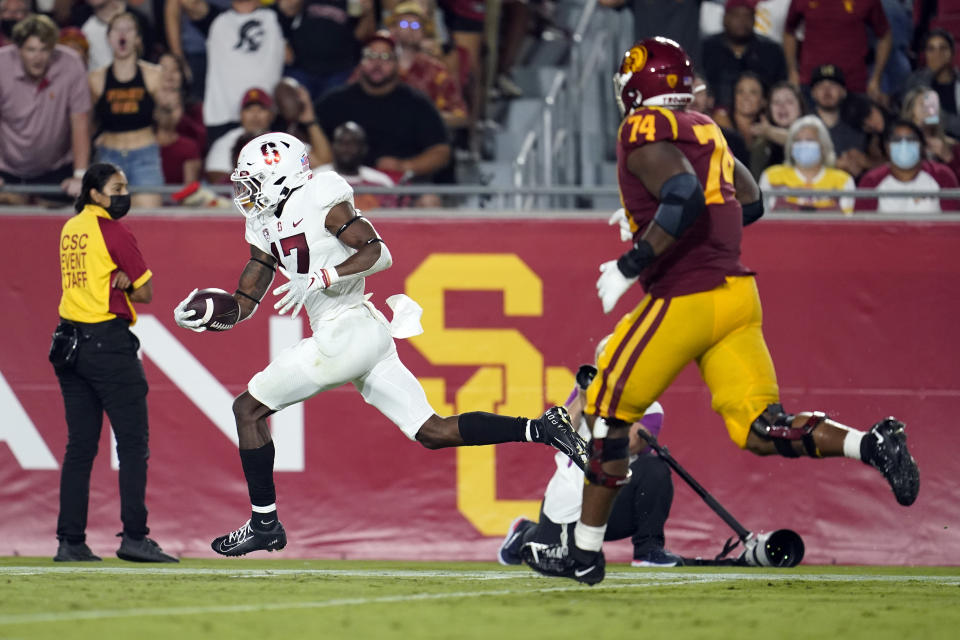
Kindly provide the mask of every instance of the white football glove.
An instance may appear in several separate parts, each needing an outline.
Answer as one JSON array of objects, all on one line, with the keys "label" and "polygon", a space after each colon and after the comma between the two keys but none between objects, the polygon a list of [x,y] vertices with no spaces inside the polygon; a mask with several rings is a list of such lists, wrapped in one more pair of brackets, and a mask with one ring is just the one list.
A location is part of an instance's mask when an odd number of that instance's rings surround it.
[{"label": "white football glove", "polygon": [[596,285],[604,313],[609,313],[614,307],[619,299],[638,279],[637,277],[629,278],[625,277],[620,271],[615,260],[602,263],[599,267],[601,274],[597,281]]},{"label": "white football glove", "polygon": [[185,307],[192,299],[199,289],[195,288],[190,294],[175,307],[174,312],[174,318],[177,325],[183,328],[198,332],[206,331],[206,327],[201,326],[203,322],[202,318],[193,318],[196,314],[196,310],[186,310]]},{"label": "white football glove", "polygon": [[625,242],[633,240],[633,233],[624,208],[620,208],[612,214],[608,221],[608,225],[619,225],[620,240]]},{"label": "white football glove", "polygon": [[306,274],[290,274],[290,280],[273,290],[273,294],[278,296],[287,293],[274,305],[274,309],[279,311],[280,316],[292,309],[291,317],[296,318],[308,294],[313,291],[326,289],[338,281],[340,277],[335,268],[330,267]]}]

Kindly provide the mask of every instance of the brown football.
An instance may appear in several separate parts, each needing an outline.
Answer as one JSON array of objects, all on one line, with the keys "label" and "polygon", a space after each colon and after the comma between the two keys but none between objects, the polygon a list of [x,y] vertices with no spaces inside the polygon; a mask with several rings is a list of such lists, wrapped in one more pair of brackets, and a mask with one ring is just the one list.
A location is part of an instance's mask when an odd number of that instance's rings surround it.
[{"label": "brown football", "polygon": [[186,309],[195,311],[194,318],[202,319],[204,327],[211,331],[225,331],[231,328],[238,322],[240,313],[239,306],[234,296],[221,289],[209,288],[197,291],[186,306]]}]

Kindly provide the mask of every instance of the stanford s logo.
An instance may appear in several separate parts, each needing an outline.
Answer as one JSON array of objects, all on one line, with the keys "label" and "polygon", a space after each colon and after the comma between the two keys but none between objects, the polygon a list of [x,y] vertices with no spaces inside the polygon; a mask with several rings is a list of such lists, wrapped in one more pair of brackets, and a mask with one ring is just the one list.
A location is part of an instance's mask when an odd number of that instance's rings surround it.
[{"label": "stanford s logo", "polygon": [[278,164],[281,159],[278,148],[274,142],[267,142],[261,146],[261,152],[267,165],[271,165]]},{"label": "stanford s logo", "polygon": [[633,47],[626,52],[621,67],[621,73],[632,73],[641,71],[646,64],[648,57],[648,52],[644,46],[640,45]]}]

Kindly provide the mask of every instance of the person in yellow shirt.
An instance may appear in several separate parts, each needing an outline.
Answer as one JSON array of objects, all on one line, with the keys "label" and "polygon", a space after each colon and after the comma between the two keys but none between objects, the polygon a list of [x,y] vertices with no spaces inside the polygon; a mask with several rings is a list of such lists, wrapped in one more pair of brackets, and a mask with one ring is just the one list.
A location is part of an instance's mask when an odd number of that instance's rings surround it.
[{"label": "person in yellow shirt", "polygon": [[59,306],[60,320],[53,337],[49,358],[54,367],[64,401],[68,438],[61,474],[60,505],[56,533],[59,543],[54,561],[100,561],[85,543],[91,469],[97,453],[104,413],[109,417],[117,442],[121,506],[122,540],[116,556],[126,560],[142,562],[178,562],[148,536],[145,500],[148,448],[147,381],[138,355],[139,341],[129,328],[137,320],[133,303],[149,303],[153,297],[152,273],[147,267],[133,234],[119,221],[130,209],[130,196],[125,175],[117,166],[107,163],[95,163],[85,172],[75,206],[77,213],[65,223],[60,233],[59,248],[63,292]]},{"label": "person in yellow shirt", "polygon": [[854,197],[833,198],[812,193],[808,197],[777,195],[777,189],[841,190],[855,190],[854,178],[845,171],[835,168],[836,154],[828,131],[822,121],[815,114],[798,118],[789,128],[784,150],[785,160],[783,164],[769,166],[761,175],[759,185],[766,198],[767,210],[824,211],[842,211],[846,215],[852,214],[854,207]]}]

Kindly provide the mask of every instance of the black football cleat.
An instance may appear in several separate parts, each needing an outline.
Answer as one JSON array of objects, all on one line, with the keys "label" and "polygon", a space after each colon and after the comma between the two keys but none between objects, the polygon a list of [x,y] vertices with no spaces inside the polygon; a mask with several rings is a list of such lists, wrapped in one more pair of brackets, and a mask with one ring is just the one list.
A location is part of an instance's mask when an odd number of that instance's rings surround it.
[{"label": "black football cleat", "polygon": [[548,545],[541,543],[531,542],[524,545],[521,549],[520,554],[524,562],[538,573],[550,577],[569,578],[591,586],[602,581],[605,575],[605,559],[602,551],[593,552],[585,551],[573,546],[572,552],[568,553],[568,548],[561,544]]},{"label": "black football cleat", "polygon": [[133,562],[162,563],[178,563],[179,559],[164,552],[157,542],[147,537],[136,540],[124,534],[117,534],[122,537],[121,544],[116,553],[117,557],[121,559]]},{"label": "black football cleat", "polygon": [[567,410],[561,406],[556,406],[547,410],[539,419],[529,420],[530,440],[550,445],[568,456],[581,470],[585,470],[588,459],[587,444],[572,425]]},{"label": "black football cleat", "polygon": [[913,504],[917,497],[920,483],[918,465],[908,451],[904,427],[904,423],[892,417],[887,417],[876,424],[866,433],[865,438],[875,438],[874,453],[867,462],[881,472],[890,484],[898,503],[905,506]]},{"label": "black football cleat", "polygon": [[286,545],[286,536],[284,528],[280,522],[276,521],[271,529],[263,531],[252,528],[249,520],[238,529],[226,535],[215,538],[211,544],[212,549],[219,554],[226,556],[240,556],[254,551],[263,550],[270,552],[282,550]]},{"label": "black football cleat", "polygon": [[72,544],[62,539],[59,543],[57,552],[53,559],[56,562],[95,562],[103,560],[100,557],[95,555],[87,545],[83,542]]},{"label": "black football cleat", "polygon": [[520,548],[522,547],[524,534],[530,527],[536,526],[534,522],[522,516],[515,519],[512,523],[498,551],[497,559],[500,564],[505,565],[520,565],[522,562],[520,555]]}]

